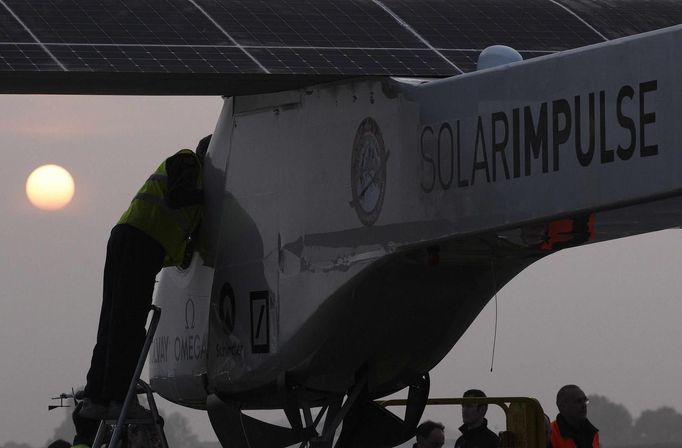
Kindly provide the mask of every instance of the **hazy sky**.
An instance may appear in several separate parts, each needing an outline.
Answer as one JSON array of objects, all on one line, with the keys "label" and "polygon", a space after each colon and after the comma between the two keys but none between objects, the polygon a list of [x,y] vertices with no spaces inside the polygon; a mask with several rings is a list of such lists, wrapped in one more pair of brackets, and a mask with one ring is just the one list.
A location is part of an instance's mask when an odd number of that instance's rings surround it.
[{"label": "hazy sky", "polygon": [[[47,412],[50,397],[83,384],[95,337],[101,299],[101,278],[108,232],[146,177],[161,160],[181,147],[194,147],[199,138],[213,131],[223,101],[219,98],[13,96],[0,96],[0,147],[2,151],[0,209],[0,307],[0,445],[10,440],[43,446],[64,416],[60,411]],[[459,343],[432,373],[432,396],[458,396],[469,387],[483,388],[490,396],[534,395],[550,415],[555,415],[554,396],[561,384],[579,383],[587,393],[600,393],[624,405],[636,416],[643,410],[666,405],[682,410],[682,391],[680,387],[682,326],[682,231],[673,230],[565,251],[541,261],[519,275],[498,294],[498,331],[494,373],[490,369],[495,314],[492,300]],[[24,184],[31,171],[44,163],[56,163],[68,169],[75,179],[76,193],[73,202],[60,212],[47,212],[36,209],[25,199]],[[206,415],[197,411],[186,411],[202,440],[215,440]],[[460,424],[459,410],[454,409],[434,415],[452,429]],[[167,403],[167,412],[181,408]]]}]

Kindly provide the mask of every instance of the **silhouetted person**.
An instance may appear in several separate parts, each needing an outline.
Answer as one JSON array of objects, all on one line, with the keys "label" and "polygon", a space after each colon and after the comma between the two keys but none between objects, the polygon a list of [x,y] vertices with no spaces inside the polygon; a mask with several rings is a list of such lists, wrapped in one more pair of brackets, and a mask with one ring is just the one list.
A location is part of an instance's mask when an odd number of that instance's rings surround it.
[{"label": "silhouetted person", "polygon": [[424,421],[417,427],[416,434],[416,442],[413,446],[413,448],[441,448],[444,444],[444,425],[440,423],[431,421]]},{"label": "silhouetted person", "polygon": [[556,402],[559,412],[556,420],[551,423],[551,439],[553,448],[599,448],[599,436],[598,429],[591,424],[587,418],[587,405],[589,401],[583,391],[577,385],[565,385],[557,392]]},{"label": "silhouetted person", "polygon": [[[201,140],[195,152],[185,148],[163,161],[142,186],[111,232],[107,247],[103,286],[104,290],[96,343],[84,392],[83,404],[78,416],[94,420],[118,417],[142,349],[146,333],[145,325],[151,305],[156,275],[164,267],[181,265],[186,261],[192,237],[197,229],[203,213],[203,159],[210,141],[210,135]],[[149,412],[134,401],[127,414],[131,418],[145,418]]]},{"label": "silhouetted person", "polygon": [[[488,404],[482,404],[476,405],[466,404],[462,406],[462,416],[463,424],[459,429],[462,433],[455,443],[455,448],[497,448],[499,444],[499,437],[487,427],[487,420],[485,416],[488,408]],[[477,389],[470,389],[463,394],[464,398],[471,398],[475,397],[484,398],[486,397],[485,393]]]}]

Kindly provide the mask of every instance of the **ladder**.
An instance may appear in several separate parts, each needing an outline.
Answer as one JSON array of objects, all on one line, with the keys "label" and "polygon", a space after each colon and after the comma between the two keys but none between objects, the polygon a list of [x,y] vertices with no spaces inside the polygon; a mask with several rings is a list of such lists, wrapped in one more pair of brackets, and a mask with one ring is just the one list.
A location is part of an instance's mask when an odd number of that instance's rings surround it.
[{"label": "ladder", "polygon": [[[117,420],[101,420],[92,448],[100,448],[105,445],[109,448],[119,448],[124,431],[131,425],[141,425],[154,426],[162,448],[169,448],[163,428],[164,423],[158,412],[151,387],[140,378],[161,314],[161,309],[153,304],[150,309],[153,312],[143,347],[120,414]],[[138,394],[146,394],[152,417],[145,419],[128,419],[127,415],[130,405]],[[108,434],[112,434],[108,441],[106,441]]]}]

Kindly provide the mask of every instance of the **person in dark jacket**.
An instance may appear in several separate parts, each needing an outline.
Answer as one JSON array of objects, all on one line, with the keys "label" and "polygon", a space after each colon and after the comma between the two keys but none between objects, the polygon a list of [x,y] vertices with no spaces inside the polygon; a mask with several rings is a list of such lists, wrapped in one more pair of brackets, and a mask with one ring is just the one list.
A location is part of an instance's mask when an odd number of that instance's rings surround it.
[{"label": "person in dark jacket", "polygon": [[[455,443],[455,448],[497,448],[499,444],[499,437],[487,427],[487,420],[485,417],[488,408],[487,404],[466,404],[462,406],[462,416],[463,424],[459,429],[462,433]],[[470,389],[465,392],[463,398],[486,398],[485,393],[477,389]]]},{"label": "person in dark jacket", "polygon": [[[165,266],[180,266],[185,260],[191,237],[195,234],[203,213],[203,159],[210,141],[210,135],[201,140],[195,152],[185,149],[166,159],[146,181],[111,232],[107,247],[103,286],[104,292],[97,337],[79,416],[86,419],[99,420],[106,418],[116,418],[119,414],[138,361],[146,334],[145,324],[151,305],[156,275]],[[128,411],[129,418],[145,418],[149,412],[135,402]]]},{"label": "person in dark jacket", "polygon": [[556,402],[559,412],[555,421],[551,423],[551,440],[553,448],[599,448],[599,435],[598,430],[587,418],[587,405],[589,401],[583,391],[577,385],[565,385],[557,392]]}]

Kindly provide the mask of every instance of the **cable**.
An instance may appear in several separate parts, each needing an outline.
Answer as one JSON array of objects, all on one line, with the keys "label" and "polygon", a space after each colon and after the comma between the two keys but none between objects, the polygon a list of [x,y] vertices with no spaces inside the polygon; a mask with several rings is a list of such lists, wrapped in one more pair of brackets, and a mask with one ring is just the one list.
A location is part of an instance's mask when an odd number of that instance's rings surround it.
[{"label": "cable", "polygon": [[490,372],[493,373],[494,359],[496,346],[496,342],[498,322],[498,302],[497,285],[495,273],[494,262],[491,257],[491,267],[493,280],[493,284],[495,293],[494,295],[495,305],[495,315],[494,334],[493,345],[492,349],[491,362]]},{"label": "cable", "polygon": [[252,448],[250,442],[247,431],[246,430],[243,419],[243,415],[240,408],[239,412],[239,416],[244,438],[248,447],[248,448]]}]

